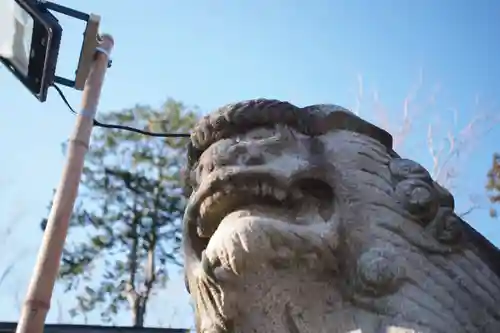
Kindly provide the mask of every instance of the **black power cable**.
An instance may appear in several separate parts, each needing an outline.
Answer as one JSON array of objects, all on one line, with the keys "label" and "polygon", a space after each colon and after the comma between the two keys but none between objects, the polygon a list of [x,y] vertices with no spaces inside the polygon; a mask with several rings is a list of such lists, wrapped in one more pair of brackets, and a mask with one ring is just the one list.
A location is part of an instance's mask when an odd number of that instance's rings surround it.
[{"label": "black power cable", "polygon": [[[105,128],[110,129],[116,129],[128,131],[133,132],[144,135],[154,137],[166,137],[175,138],[186,137],[190,137],[190,133],[164,133],[152,132],[138,129],[133,127],[122,125],[108,124],[102,123],[94,119],[93,120],[93,125],[97,127]],[[67,106],[73,114],[78,114],[73,108],[70,104],[62,91],[60,87],[55,84],[51,85],[54,87],[60,96],[63,101]]]}]

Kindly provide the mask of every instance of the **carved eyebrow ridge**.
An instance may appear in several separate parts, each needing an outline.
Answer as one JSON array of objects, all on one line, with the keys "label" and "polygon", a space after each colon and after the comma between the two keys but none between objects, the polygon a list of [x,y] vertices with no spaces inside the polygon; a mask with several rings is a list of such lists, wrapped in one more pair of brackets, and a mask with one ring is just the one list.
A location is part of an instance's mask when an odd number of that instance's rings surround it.
[{"label": "carved eyebrow ridge", "polygon": [[392,149],[392,135],[356,116],[347,110],[339,107],[335,111],[327,110],[320,105],[316,105],[300,108],[288,102],[269,99],[254,99],[227,105],[204,117],[197,125],[192,132],[191,141],[188,147],[188,161],[187,170],[191,170],[203,152],[213,143],[236,134],[241,134],[258,127],[267,127],[279,124],[288,126],[306,135],[315,136],[324,134],[333,129],[344,129],[367,135],[379,141],[389,149]]}]

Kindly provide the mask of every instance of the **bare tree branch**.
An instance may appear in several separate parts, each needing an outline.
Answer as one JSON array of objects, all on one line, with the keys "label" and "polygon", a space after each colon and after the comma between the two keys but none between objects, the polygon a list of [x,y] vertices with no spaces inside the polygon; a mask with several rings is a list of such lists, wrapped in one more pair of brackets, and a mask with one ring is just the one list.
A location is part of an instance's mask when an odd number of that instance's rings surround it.
[{"label": "bare tree branch", "polygon": [[358,74],[357,79],[357,92],[355,101],[355,105],[353,109],[353,112],[357,115],[359,116],[361,108],[361,106],[363,98],[364,91],[363,82],[363,78],[361,74]]},{"label": "bare tree branch", "polygon": [[[372,102],[374,121],[393,135],[394,149],[409,148],[405,146],[409,139],[418,141],[416,149],[425,147],[419,139],[424,139],[431,165],[429,170],[433,178],[439,183],[450,190],[454,189],[458,184],[460,173],[463,169],[467,156],[472,152],[476,144],[496,126],[500,120],[500,116],[486,111],[480,104],[479,96],[475,96],[475,102],[476,114],[463,127],[459,129],[458,110],[454,108],[447,109],[442,112],[437,113],[433,110],[429,112],[431,106],[435,104],[439,90],[438,84],[431,91],[429,98],[422,101],[421,91],[423,86],[424,80],[423,70],[421,69],[418,74],[417,82],[409,91],[403,100],[399,113],[391,112],[383,105],[378,91],[373,89]],[[358,94],[355,103],[355,108],[359,109],[362,103],[364,89],[363,85],[364,79],[359,75],[358,80]],[[481,206],[473,204],[464,211],[463,216],[467,216]],[[393,121],[395,113],[402,116],[398,121]],[[421,136],[422,128],[424,132],[427,128],[425,139]],[[446,119],[441,118],[446,114]],[[415,149],[407,149],[411,152]]]},{"label": "bare tree branch", "polygon": [[475,210],[481,207],[478,205],[474,205],[470,207],[465,211],[463,212],[458,214],[459,217],[463,219],[466,219],[464,218]]}]

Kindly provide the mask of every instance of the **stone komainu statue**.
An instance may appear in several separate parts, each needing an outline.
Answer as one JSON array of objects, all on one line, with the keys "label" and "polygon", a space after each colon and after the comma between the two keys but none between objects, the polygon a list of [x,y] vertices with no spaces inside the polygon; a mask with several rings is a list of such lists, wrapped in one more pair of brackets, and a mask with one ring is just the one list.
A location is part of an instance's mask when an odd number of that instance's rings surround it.
[{"label": "stone komainu statue", "polygon": [[258,99],[225,106],[201,120],[192,134],[185,180],[189,198],[184,220],[185,273],[188,287],[195,304],[197,331],[206,333],[225,332],[251,333],[343,333],[422,332],[445,333],[500,333],[500,256],[497,249],[454,213],[454,198],[448,191],[432,180],[428,172],[417,163],[400,157],[392,149],[391,135],[340,107],[332,105],[316,105],[300,108],[286,102]]}]

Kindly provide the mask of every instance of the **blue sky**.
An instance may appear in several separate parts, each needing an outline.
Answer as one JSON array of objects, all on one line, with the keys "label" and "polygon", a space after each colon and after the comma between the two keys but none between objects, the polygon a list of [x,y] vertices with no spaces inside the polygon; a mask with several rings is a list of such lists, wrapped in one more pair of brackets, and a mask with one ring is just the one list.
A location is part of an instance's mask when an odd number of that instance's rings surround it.
[{"label": "blue sky", "polygon": [[[475,117],[499,112],[497,93],[500,87],[500,3],[492,0],[470,1],[349,0],[341,1],[327,0],[301,1],[297,0],[211,1],[108,1],[88,0],[84,2],[67,0],[57,3],[102,15],[102,30],[114,34],[116,45],[113,54],[113,66],[108,73],[99,110],[104,111],[130,107],[137,103],[147,103],[157,106],[169,96],[200,107],[204,112],[233,101],[261,97],[283,99],[299,105],[333,103],[353,108],[361,101],[360,116],[383,126],[380,108],[373,105],[373,92],[377,92],[390,120],[397,124],[404,118],[402,102],[416,84],[421,88],[409,105],[414,125],[400,151],[428,167],[432,167],[426,145],[426,127],[429,122],[437,128],[436,141],[445,136],[448,129],[455,133]],[[0,116],[3,161],[0,165],[0,230],[14,222],[14,230],[8,240],[2,240],[0,265],[6,266],[11,259],[19,262],[15,270],[0,288],[0,307],[0,320],[17,320],[18,311],[9,304],[22,301],[40,241],[39,220],[46,215],[46,206],[59,179],[64,160],[59,144],[69,136],[75,120],[52,89],[46,103],[40,105],[6,69],[2,67],[0,74]],[[461,207],[467,208],[469,194],[484,194],[485,175],[500,135],[494,125],[488,136],[469,136],[465,142],[476,142],[457,162],[461,171],[454,190]],[[182,281],[175,273],[168,290],[155,299],[147,320],[148,325],[171,324],[178,327],[191,325],[190,309]],[[64,29],[58,68],[58,75],[72,76],[78,59],[83,28],[79,22],[61,18]],[[500,242],[498,221],[489,219],[484,208],[469,215],[470,222],[498,246]],[[73,295],[64,295],[57,287],[48,321],[55,322],[58,318],[58,303],[70,304]],[[77,107],[80,100],[80,93],[67,91],[71,103]],[[129,324],[126,312],[117,319],[118,323]],[[90,314],[88,323],[98,323],[98,316]],[[359,87],[360,80],[363,84],[362,96]],[[63,320],[69,322],[69,317],[64,315]]]}]

